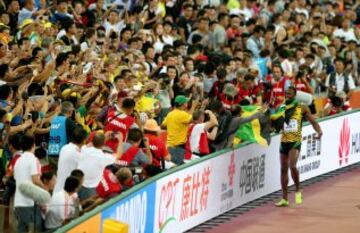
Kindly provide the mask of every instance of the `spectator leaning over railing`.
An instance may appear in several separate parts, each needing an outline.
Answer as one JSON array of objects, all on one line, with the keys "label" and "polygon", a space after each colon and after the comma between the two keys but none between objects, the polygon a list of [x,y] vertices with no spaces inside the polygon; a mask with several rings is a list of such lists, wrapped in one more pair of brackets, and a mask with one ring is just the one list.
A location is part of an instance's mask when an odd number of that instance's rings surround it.
[{"label": "spectator leaning over railing", "polygon": [[201,157],[206,155],[210,153],[210,149],[209,145],[211,141],[215,139],[216,137],[219,125],[215,115],[209,110],[204,111],[200,110],[196,110],[193,114],[193,123],[189,127],[186,145],[185,148],[186,149],[185,156],[185,161],[187,161]]},{"label": "spectator leaning over railing", "polygon": [[82,147],[80,159],[78,163],[78,169],[84,172],[84,181],[80,191],[79,192],[79,197],[81,201],[86,199],[90,197],[96,193],[96,188],[101,179],[103,170],[106,166],[114,163],[119,159],[123,152],[123,137],[121,133],[117,134],[118,143],[118,147],[116,153],[114,154],[103,151],[106,141],[109,137],[110,133],[105,134],[101,132],[96,132],[91,143],[91,144],[83,148]]}]

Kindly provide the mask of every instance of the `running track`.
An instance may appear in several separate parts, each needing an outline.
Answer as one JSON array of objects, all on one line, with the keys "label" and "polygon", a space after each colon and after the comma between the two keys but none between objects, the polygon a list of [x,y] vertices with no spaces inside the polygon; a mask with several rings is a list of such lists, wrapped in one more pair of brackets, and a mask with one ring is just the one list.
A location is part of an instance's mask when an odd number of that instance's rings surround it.
[{"label": "running track", "polygon": [[[274,202],[269,202],[236,217],[209,230],[202,232],[213,233],[309,233],[360,233],[360,166],[353,170],[313,184],[303,189],[304,204],[300,205],[291,204],[291,206],[286,208],[278,208],[274,207]],[[294,196],[292,192],[289,197],[292,204],[294,202]]]}]

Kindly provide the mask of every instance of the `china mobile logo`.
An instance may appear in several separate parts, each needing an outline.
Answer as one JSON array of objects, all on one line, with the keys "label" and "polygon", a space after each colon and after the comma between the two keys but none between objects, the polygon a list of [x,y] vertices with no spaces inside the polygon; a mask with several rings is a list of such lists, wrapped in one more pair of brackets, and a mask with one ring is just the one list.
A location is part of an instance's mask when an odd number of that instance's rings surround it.
[{"label": "china mobile logo", "polygon": [[233,182],[236,169],[235,161],[234,156],[234,152],[231,154],[230,163],[228,167],[228,172],[229,182],[229,186],[231,187],[233,186]]},{"label": "china mobile logo", "polygon": [[350,152],[350,129],[348,119],[344,119],[342,126],[342,128],[340,134],[340,143],[338,151],[339,157],[339,165],[347,164]]}]

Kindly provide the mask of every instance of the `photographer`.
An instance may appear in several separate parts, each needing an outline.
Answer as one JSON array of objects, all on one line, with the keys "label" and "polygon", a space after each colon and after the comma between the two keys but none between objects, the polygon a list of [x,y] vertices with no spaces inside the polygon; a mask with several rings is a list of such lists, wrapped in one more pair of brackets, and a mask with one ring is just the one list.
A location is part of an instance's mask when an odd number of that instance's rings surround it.
[{"label": "photographer", "polygon": [[73,131],[77,124],[71,119],[74,113],[74,105],[70,102],[67,101],[62,103],[61,108],[61,114],[53,118],[51,122],[50,132],[50,136],[48,149],[49,161],[53,166],[57,167],[57,163],[60,151],[63,146],[70,142],[73,138]]},{"label": "photographer", "polygon": [[185,160],[191,160],[199,157],[204,156],[210,153],[209,142],[208,140],[214,140],[217,134],[218,128],[218,122],[216,117],[212,111],[208,110],[204,111],[198,110],[193,113],[193,122],[190,126],[188,132],[187,140],[185,148],[186,148]]},{"label": "photographer", "polygon": [[298,91],[302,91],[310,94],[314,94],[314,90],[311,86],[309,82],[310,75],[304,70],[300,69],[295,77],[294,85],[295,87]]},{"label": "photographer", "polygon": [[216,151],[225,148],[227,141],[226,133],[227,131],[232,117],[231,112],[224,107],[221,101],[217,100],[214,100],[209,103],[208,109],[212,112],[213,112],[217,119],[218,123],[218,127],[217,134],[211,145],[211,151]]},{"label": "photographer", "polygon": [[[136,126],[136,119],[134,115],[135,101],[130,98],[125,98],[118,104],[116,104],[109,109],[107,114],[105,128],[105,133],[110,131],[116,133],[121,133],[124,139],[126,138],[130,129],[131,128]],[[107,146],[108,146],[115,151],[118,143],[115,137],[107,142]]]},{"label": "photographer", "polygon": [[345,92],[339,92],[334,96],[330,96],[328,97],[326,105],[324,107],[322,112],[321,113],[321,117],[330,116],[346,111],[350,111],[351,109],[351,107],[349,101],[346,100],[346,96],[347,96]]},{"label": "photographer", "polygon": [[344,71],[345,67],[345,63],[343,59],[340,58],[336,58],[334,62],[335,64],[335,71],[334,71],[329,75],[328,76],[326,80],[325,85],[328,89],[328,94],[331,96],[335,96],[337,93],[342,91],[346,93],[348,99],[350,98],[355,88],[355,84],[352,75],[347,73]]},{"label": "photographer", "polygon": [[[145,138],[141,130],[137,128],[132,128],[131,130],[130,128],[128,135],[127,142],[124,143],[124,152],[120,157],[120,163],[125,165],[128,166],[140,166],[152,163],[153,159],[149,144],[149,142],[147,138]],[[144,146],[145,150],[145,154],[142,149]]]}]

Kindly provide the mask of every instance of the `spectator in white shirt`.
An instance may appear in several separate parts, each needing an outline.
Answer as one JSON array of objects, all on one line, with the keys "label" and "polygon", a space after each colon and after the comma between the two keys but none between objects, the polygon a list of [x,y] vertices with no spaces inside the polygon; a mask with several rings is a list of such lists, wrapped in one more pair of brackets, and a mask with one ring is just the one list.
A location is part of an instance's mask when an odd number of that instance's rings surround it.
[{"label": "spectator in white shirt", "polygon": [[55,187],[54,192],[57,192],[63,189],[64,183],[66,178],[70,176],[71,172],[77,168],[80,159],[81,153],[81,146],[85,143],[86,137],[86,132],[81,126],[77,126],[73,132],[73,137],[69,143],[62,148],[59,155],[59,159],[57,173],[57,181]]},{"label": "spectator in white shirt", "polygon": [[39,160],[34,156],[35,148],[35,141],[33,137],[25,135],[21,137],[22,150],[25,151],[17,161],[14,168],[14,177],[16,181],[16,187],[14,203],[15,213],[16,218],[18,222],[18,227],[17,232],[21,233],[29,231],[29,225],[33,223],[36,231],[42,231],[42,221],[40,209],[38,206],[35,206],[34,200],[29,197],[24,195],[19,189],[19,188],[22,183],[31,182],[36,185],[40,187],[46,189],[40,178],[41,172],[41,166]]},{"label": "spectator in white shirt", "polygon": [[123,140],[121,132],[117,135],[119,143],[117,150],[116,155],[104,152],[103,149],[105,142],[113,133],[109,131],[106,136],[102,133],[98,132],[94,135],[91,146],[82,147],[80,159],[78,165],[78,169],[84,172],[84,182],[79,193],[79,197],[81,201],[86,199],[96,194],[96,188],[99,182],[101,181],[104,168],[109,165],[114,163],[119,159],[122,154],[123,150]]},{"label": "spectator in white shirt", "polygon": [[75,197],[77,192],[80,187],[80,181],[75,177],[70,176],[66,179],[65,184],[62,190],[53,194],[52,198],[48,205],[48,209],[45,220],[45,226],[47,230],[52,230],[57,228],[65,224],[70,220],[75,217],[76,211],[76,206],[77,200]]},{"label": "spectator in white shirt", "polygon": [[292,63],[288,60],[288,51],[284,50],[280,50],[278,53],[279,57],[279,61],[281,62],[281,67],[284,73],[287,77],[293,77],[294,73],[293,71],[293,67]]},{"label": "spectator in white shirt", "polygon": [[80,48],[81,46],[81,51],[85,52],[86,50],[91,49],[95,47],[96,47],[96,43],[97,39],[96,31],[92,28],[88,28],[85,34],[85,40],[81,43]]},{"label": "spectator in white shirt", "polygon": [[355,84],[351,74],[345,73],[344,71],[345,65],[343,60],[339,58],[338,58],[334,60],[335,66],[335,71],[333,72],[329,75],[328,76],[326,80],[325,85],[328,89],[328,91],[330,95],[334,95],[338,93],[343,91],[347,94],[347,98],[350,98],[355,88]]},{"label": "spectator in white shirt", "polygon": [[[187,140],[188,146],[187,150],[189,150],[187,153],[191,154],[191,158],[187,159],[194,159],[200,156],[205,156],[207,153],[211,153],[209,148],[200,148],[206,146],[201,140],[205,140],[201,135],[205,134],[208,140],[214,140],[216,137],[218,129],[218,122],[216,117],[213,112],[207,109],[204,113],[201,109],[193,113],[193,123],[190,127],[193,129],[189,131],[188,139]],[[208,121],[205,121],[205,114],[208,115]],[[202,150],[208,151],[206,154]]]},{"label": "spectator in white shirt", "polygon": [[344,18],[342,24],[342,28],[339,28],[334,31],[333,34],[334,37],[338,37],[342,39],[343,39],[348,42],[348,41],[353,40],[357,41],[357,37],[356,36],[353,28],[351,28],[351,21],[348,19]]},{"label": "spectator in white shirt", "polygon": [[105,20],[103,27],[104,26],[106,31],[106,35],[108,36],[113,32],[117,33],[118,37],[119,36],[122,29],[126,27],[124,21],[119,19],[119,13],[117,10],[113,9],[112,9],[106,14],[108,14],[108,18],[109,19]]}]

